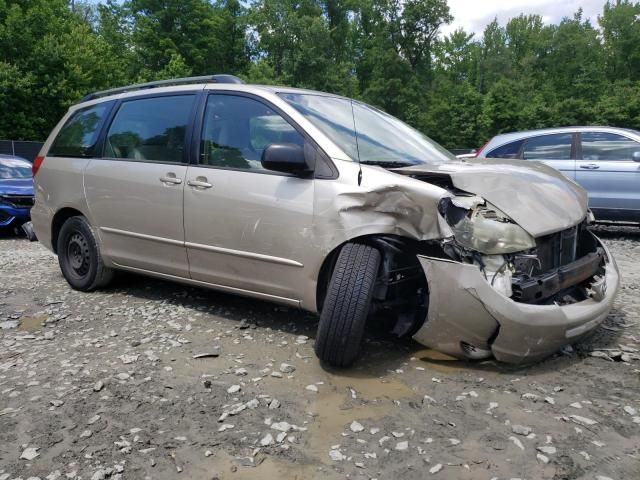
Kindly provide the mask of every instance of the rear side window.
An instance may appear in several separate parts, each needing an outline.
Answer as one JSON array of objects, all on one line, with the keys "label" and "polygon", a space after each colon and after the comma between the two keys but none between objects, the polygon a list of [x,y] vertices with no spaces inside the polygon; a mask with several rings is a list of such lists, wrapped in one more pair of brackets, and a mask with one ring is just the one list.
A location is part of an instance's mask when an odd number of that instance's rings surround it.
[{"label": "rear side window", "polygon": [[95,155],[95,148],[102,125],[112,105],[112,102],[104,102],[77,111],[69,118],[58,134],[51,147],[48,153],[49,156],[86,157],[91,157]]},{"label": "rear side window", "polygon": [[582,140],[582,160],[600,160],[604,161],[627,160],[632,160],[634,153],[640,152],[640,143],[634,141],[621,135],[603,132],[585,132],[581,134]]},{"label": "rear side window", "polygon": [[486,158],[494,158],[515,159],[519,158],[520,150],[525,140],[519,140],[499,147],[493,150],[486,155]]},{"label": "rear side window", "polygon": [[573,133],[567,133],[565,134],[556,134],[534,137],[527,140],[523,152],[523,158],[529,160],[570,160],[572,151]]},{"label": "rear side window", "polygon": [[185,136],[194,101],[196,95],[178,95],[139,99],[123,102],[115,116],[107,133],[104,156],[110,158],[157,162],[166,162],[179,163],[183,161],[183,155],[185,148]]}]

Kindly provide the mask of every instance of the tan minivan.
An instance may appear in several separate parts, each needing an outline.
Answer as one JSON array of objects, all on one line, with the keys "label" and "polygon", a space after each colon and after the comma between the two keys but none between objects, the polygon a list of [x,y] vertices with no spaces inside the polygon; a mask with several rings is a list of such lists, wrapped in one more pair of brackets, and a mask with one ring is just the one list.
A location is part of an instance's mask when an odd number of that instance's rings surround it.
[{"label": "tan minivan", "polygon": [[72,287],[86,292],[107,285],[115,270],[125,270],[262,299],[321,313],[315,347],[318,357],[330,365],[347,366],[355,361],[365,331],[375,323],[387,326],[396,336],[410,335],[425,345],[464,359],[494,358],[508,362],[527,362],[542,358],[590,333],[607,316],[619,286],[618,268],[606,247],[590,232],[587,196],[582,188],[542,163],[479,159],[460,160],[408,125],[364,103],[334,95],[298,89],[248,85],[227,74],[130,86],[89,95],[72,108],[53,131],[33,165],[36,204],[30,212],[39,241],[58,255],[61,270]]}]

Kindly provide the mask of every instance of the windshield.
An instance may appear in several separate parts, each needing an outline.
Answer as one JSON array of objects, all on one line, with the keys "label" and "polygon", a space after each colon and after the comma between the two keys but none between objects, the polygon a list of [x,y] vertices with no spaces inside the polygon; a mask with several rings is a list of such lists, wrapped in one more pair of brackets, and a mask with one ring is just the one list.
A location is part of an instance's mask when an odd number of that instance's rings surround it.
[{"label": "windshield", "polygon": [[28,161],[16,158],[0,158],[0,179],[31,178],[32,172],[31,165]]},{"label": "windshield", "polygon": [[357,101],[344,98],[302,93],[283,93],[278,94],[303,115],[342,149],[352,159],[363,163],[378,164],[390,167],[440,163],[455,159],[448,151],[421,133],[399,120],[373,107]]}]

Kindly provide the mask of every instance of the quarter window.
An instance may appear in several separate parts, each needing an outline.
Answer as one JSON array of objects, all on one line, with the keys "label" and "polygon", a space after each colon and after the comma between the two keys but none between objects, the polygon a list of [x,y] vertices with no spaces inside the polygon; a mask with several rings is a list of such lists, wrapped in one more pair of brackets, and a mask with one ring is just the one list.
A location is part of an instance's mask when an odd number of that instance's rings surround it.
[{"label": "quarter window", "polygon": [[511,159],[515,159],[519,158],[520,150],[525,140],[520,140],[499,147],[493,150],[486,155],[487,158],[496,158]]},{"label": "quarter window", "polygon": [[290,143],[304,147],[304,137],[280,115],[264,104],[256,100],[241,96],[213,94],[208,97],[204,118],[201,139],[199,164],[219,167],[258,170],[264,170],[261,164],[262,153],[269,145],[277,143]]},{"label": "quarter window", "polygon": [[125,101],[118,111],[108,131],[105,148],[105,157],[112,158],[154,162],[182,162],[185,144],[185,135],[195,96],[191,95],[182,95],[178,96],[166,96]]},{"label": "quarter window", "polygon": [[585,132],[581,134],[582,140],[582,160],[601,160],[605,161],[626,160],[632,160],[634,153],[640,152],[640,143],[639,143],[621,135],[603,132]]},{"label": "quarter window", "polygon": [[112,105],[112,102],[103,102],[77,111],[72,115],[62,128],[53,143],[48,153],[49,156],[86,157],[90,157],[95,155],[94,151],[102,124]]},{"label": "quarter window", "polygon": [[527,140],[524,148],[523,157],[528,160],[571,160],[571,155],[573,138],[573,134],[568,133],[566,134],[556,134],[534,137]]}]

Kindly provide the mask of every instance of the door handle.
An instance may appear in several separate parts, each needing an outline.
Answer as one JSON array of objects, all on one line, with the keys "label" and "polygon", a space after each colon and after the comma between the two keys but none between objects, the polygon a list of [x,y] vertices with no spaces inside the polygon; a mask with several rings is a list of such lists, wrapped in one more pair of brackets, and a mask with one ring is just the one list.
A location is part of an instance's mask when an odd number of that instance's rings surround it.
[{"label": "door handle", "polygon": [[182,183],[182,179],[176,177],[175,174],[169,173],[165,176],[159,178],[162,183],[177,184],[181,184]]},{"label": "door handle", "polygon": [[580,168],[583,169],[591,170],[595,170],[600,168],[600,166],[594,163],[589,163],[591,164],[580,165]]},{"label": "door handle", "polygon": [[187,185],[198,188],[207,189],[212,187],[213,185],[205,181],[199,180],[187,180]]}]

